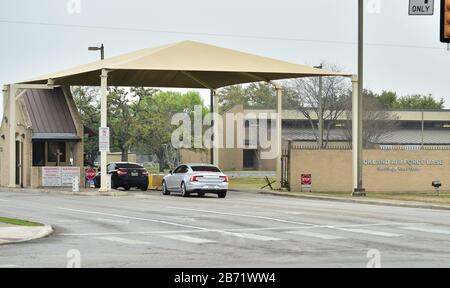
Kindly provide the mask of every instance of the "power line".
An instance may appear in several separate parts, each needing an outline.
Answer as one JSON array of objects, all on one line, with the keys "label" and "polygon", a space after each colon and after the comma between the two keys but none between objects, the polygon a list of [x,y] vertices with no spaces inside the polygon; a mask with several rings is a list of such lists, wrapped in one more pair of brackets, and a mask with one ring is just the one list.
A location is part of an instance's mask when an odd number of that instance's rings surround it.
[{"label": "power line", "polygon": [[[33,25],[56,27],[76,28],[121,31],[138,32],[161,33],[165,34],[188,35],[235,38],[260,40],[283,41],[304,42],[311,43],[333,44],[344,45],[356,45],[357,41],[318,40],[320,39],[289,38],[285,37],[264,36],[237,34],[213,33],[166,30],[161,30],[145,28],[117,27],[119,26],[100,26],[86,25],[72,24],[54,23],[40,22],[24,21],[0,20],[0,23],[12,24]],[[378,43],[367,43],[366,41],[365,46],[398,48],[421,49],[425,49],[442,50],[442,47],[434,46],[426,46],[402,44]]]}]

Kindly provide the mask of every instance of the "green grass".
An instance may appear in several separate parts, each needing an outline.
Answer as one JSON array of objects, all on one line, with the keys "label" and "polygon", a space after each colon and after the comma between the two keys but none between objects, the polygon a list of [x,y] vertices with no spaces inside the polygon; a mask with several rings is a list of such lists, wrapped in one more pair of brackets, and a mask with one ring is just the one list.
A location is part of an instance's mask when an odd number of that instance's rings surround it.
[{"label": "green grass", "polygon": [[24,220],[16,219],[1,217],[0,218],[0,223],[22,226],[43,226],[43,224],[32,222]]},{"label": "green grass", "polygon": [[[230,178],[229,183],[229,188],[232,189],[259,189],[267,184],[265,179],[263,178]],[[272,181],[276,179],[270,179],[270,178],[268,179]]]},{"label": "green grass", "polygon": [[[450,192],[441,192],[439,197],[436,192],[397,192],[373,193],[367,192],[367,198],[372,199],[386,199],[390,200],[411,201],[427,203],[432,204],[446,205],[450,205]],[[307,194],[312,195],[348,198],[353,198],[350,193],[344,192],[333,192],[325,193],[317,192],[307,193]]]}]

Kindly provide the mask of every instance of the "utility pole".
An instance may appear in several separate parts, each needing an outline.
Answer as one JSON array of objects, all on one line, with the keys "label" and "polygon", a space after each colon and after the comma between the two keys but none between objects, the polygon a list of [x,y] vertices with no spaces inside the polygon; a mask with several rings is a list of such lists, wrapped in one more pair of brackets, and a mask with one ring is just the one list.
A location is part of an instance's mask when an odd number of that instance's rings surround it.
[{"label": "utility pole", "polygon": [[[319,125],[318,129],[319,133],[319,149],[323,149],[323,78],[321,75],[319,78],[319,86],[318,105],[318,118]],[[317,66],[313,68],[323,69],[323,64]]]},{"label": "utility pole", "polygon": [[358,115],[353,115],[353,117],[358,117],[358,135],[353,135],[353,137],[357,137],[358,141],[357,154],[358,163],[357,172],[357,187],[353,193],[353,196],[366,196],[363,186],[363,141],[362,137],[363,133],[363,91],[364,63],[364,15],[365,9],[364,0],[358,0]]}]

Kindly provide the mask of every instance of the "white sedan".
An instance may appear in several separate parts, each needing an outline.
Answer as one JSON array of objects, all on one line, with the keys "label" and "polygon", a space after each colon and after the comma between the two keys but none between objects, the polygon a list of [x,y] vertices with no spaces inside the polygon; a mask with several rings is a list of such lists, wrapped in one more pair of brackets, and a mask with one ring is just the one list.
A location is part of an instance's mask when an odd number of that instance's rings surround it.
[{"label": "white sedan", "polygon": [[196,193],[201,196],[203,196],[207,193],[217,194],[219,198],[226,198],[228,187],[228,176],[221,172],[220,169],[212,165],[204,164],[183,164],[180,165],[163,178],[162,186],[164,195],[168,195],[172,192],[181,192],[182,197],[187,197],[192,193]]}]

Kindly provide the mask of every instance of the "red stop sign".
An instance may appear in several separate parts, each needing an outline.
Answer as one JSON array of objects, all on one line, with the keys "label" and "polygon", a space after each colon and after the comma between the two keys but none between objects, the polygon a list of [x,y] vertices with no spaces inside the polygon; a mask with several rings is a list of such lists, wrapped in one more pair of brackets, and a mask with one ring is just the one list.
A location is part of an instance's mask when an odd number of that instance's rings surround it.
[{"label": "red stop sign", "polygon": [[96,170],[93,168],[89,168],[85,170],[85,176],[87,180],[93,180],[96,176]]},{"label": "red stop sign", "polygon": [[311,174],[302,174],[301,177],[301,185],[311,185],[312,183],[312,179]]}]

